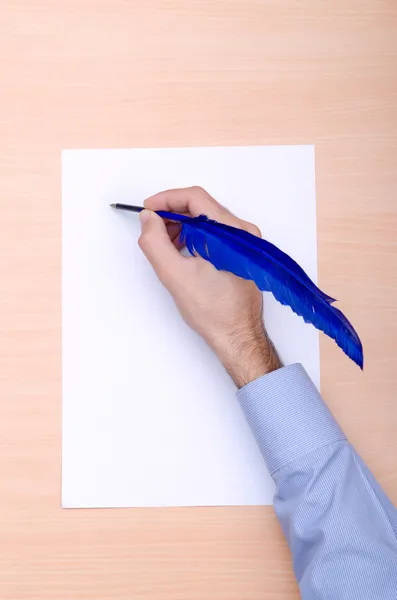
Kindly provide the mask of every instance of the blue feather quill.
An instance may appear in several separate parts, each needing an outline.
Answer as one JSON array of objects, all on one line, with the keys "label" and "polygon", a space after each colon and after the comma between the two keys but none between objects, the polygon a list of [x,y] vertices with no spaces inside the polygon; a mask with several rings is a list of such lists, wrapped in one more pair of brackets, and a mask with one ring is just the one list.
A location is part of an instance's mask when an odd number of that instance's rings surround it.
[{"label": "blue feather quill", "polygon": [[332,305],[335,299],[323,293],[293,259],[274,245],[243,230],[210,220],[204,215],[195,218],[164,211],[157,211],[160,217],[181,223],[181,241],[185,243],[188,250],[192,255],[197,254],[214,265],[216,269],[230,272],[245,279],[254,281],[260,290],[270,292],[282,305],[287,305],[297,314],[333,339],[342,350],[358,365],[363,369],[363,354],[362,345],[358,335],[343,313]]}]

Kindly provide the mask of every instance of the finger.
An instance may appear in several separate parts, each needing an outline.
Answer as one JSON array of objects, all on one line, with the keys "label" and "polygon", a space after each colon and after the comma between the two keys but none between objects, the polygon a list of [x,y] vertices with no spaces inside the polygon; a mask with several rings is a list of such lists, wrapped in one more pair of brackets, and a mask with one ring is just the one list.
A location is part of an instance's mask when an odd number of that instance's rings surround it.
[{"label": "finger", "polygon": [[141,249],[153,267],[161,282],[167,287],[171,285],[184,265],[184,259],[179,253],[171,241],[164,223],[163,219],[150,210],[145,210],[140,213],[142,232],[138,242]]},{"label": "finger", "polygon": [[153,210],[163,210],[181,213],[187,213],[194,217],[205,214],[211,218],[220,220],[221,216],[231,215],[230,213],[202,188],[195,186],[192,187],[168,190],[155,195],[147,199],[144,203],[145,208]]},{"label": "finger", "polygon": [[229,225],[243,229],[257,236],[261,236],[260,230],[254,225],[237,217],[231,213],[202,188],[195,186],[193,187],[167,190],[159,193],[145,200],[144,206],[154,211],[159,210],[188,214],[194,217],[204,214],[210,218]]}]

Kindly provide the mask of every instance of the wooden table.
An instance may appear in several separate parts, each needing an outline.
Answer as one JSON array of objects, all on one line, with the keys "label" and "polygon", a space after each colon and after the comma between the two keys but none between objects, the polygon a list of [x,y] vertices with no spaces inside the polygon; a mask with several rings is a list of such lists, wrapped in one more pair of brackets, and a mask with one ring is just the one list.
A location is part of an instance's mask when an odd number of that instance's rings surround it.
[{"label": "wooden table", "polygon": [[364,375],[327,339],[321,338],[322,390],[337,418],[392,499],[397,502],[397,378],[396,355],[397,331],[397,4],[390,0],[115,0],[0,0],[0,597],[4,600],[227,600],[292,599],[298,597],[288,551],[271,508],[237,508],[61,511],[60,504],[61,454],[61,218],[60,149],[85,148],[316,143],[320,285],[339,298],[363,338],[366,360]]}]

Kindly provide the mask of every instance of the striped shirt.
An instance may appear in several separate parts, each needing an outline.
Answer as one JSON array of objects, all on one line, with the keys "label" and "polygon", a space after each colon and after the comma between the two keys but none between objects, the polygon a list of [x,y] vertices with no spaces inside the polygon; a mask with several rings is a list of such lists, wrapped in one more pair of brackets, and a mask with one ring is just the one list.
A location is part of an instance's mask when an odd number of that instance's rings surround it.
[{"label": "striped shirt", "polygon": [[293,566],[303,600],[397,600],[397,511],[347,439],[326,406],[320,395],[301,365],[295,364],[278,370],[252,382],[238,391],[238,397],[276,486],[274,507],[292,554]]}]

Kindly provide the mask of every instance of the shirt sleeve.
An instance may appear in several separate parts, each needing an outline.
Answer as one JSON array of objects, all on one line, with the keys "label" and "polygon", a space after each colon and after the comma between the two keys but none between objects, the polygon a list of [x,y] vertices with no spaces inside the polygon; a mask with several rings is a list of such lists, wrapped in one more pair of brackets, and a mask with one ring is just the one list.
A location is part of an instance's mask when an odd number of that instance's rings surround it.
[{"label": "shirt sleeve", "polygon": [[292,554],[293,566],[303,600],[397,600],[397,511],[342,432],[317,390],[301,365],[295,364],[275,371],[249,384],[238,391],[238,398],[276,485],[274,507]]}]

